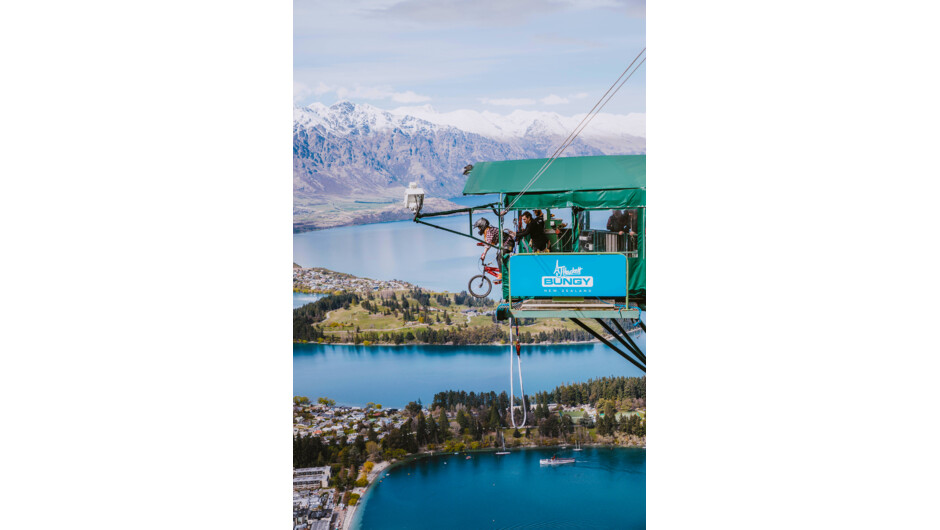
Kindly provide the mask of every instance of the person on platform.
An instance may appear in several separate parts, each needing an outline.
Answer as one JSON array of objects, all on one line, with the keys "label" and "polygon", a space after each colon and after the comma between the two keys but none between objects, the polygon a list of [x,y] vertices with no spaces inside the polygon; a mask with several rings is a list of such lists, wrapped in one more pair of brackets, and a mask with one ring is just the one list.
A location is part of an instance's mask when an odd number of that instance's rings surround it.
[{"label": "person on platform", "polygon": [[525,236],[530,236],[530,241],[533,251],[537,252],[548,251],[549,243],[548,239],[545,234],[544,219],[538,217],[534,217],[530,212],[527,211],[522,214],[522,220],[526,227],[516,233],[516,240],[518,241]]},{"label": "person on platform", "polygon": [[624,217],[623,213],[619,210],[613,210],[612,213],[607,222],[606,230],[613,232],[618,232],[623,235]]}]

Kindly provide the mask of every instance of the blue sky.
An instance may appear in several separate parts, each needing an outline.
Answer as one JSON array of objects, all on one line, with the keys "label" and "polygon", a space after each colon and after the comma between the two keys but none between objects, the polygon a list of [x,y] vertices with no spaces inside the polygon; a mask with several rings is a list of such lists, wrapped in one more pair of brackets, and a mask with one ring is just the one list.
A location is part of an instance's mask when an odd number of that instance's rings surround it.
[{"label": "blue sky", "polygon": [[[645,45],[645,0],[473,0],[349,0],[345,1],[294,0],[294,103],[305,105],[317,101],[327,104],[343,99],[367,103],[383,108],[429,104],[441,112],[462,109],[507,113],[517,109],[559,112],[565,116],[588,111]],[[645,63],[603,111],[614,113],[645,112]]]}]

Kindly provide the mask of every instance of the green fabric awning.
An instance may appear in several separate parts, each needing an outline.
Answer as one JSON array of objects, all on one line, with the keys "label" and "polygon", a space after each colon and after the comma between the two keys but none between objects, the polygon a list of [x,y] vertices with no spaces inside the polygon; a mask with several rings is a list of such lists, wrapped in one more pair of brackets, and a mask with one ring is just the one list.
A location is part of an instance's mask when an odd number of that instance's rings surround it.
[{"label": "green fabric awning", "polygon": [[[565,192],[595,190],[619,190],[645,188],[646,181],[645,155],[620,155],[615,156],[563,157],[555,160],[549,167],[529,188],[526,193],[553,192]],[[473,165],[463,191],[464,195],[496,193],[520,193],[548,159],[530,159],[489,162],[481,162]]]},{"label": "green fabric awning", "polygon": [[[620,155],[559,158],[520,196],[530,181],[540,170],[548,159],[540,159],[481,162],[473,165],[463,191],[464,195],[500,193],[505,207],[512,203],[512,210],[553,209],[577,207],[588,210],[630,209],[646,206],[646,155]],[[642,215],[639,219],[639,244],[641,258],[629,258],[629,273],[628,286],[630,299],[645,299],[646,283],[645,232],[645,219]]]},{"label": "green fabric awning", "polygon": [[585,209],[619,209],[639,207],[645,206],[646,191],[641,189],[622,189],[620,190],[576,191],[553,193],[526,193],[516,200],[517,194],[509,194],[504,196],[504,207],[513,204],[513,210],[569,208],[575,206]]},{"label": "green fabric awning", "polygon": [[646,288],[646,258],[641,259],[634,258],[628,259],[629,263],[629,289],[631,298],[636,296],[642,292],[645,294]]}]

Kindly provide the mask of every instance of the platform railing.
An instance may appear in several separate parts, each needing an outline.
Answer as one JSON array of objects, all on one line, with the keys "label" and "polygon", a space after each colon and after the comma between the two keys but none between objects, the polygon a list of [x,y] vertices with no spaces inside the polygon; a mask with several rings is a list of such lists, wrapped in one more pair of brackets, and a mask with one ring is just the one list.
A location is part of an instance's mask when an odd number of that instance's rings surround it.
[{"label": "platform railing", "polygon": [[579,248],[581,252],[621,252],[626,254],[628,258],[636,258],[640,256],[637,249],[637,238],[628,234],[618,234],[620,233],[604,230],[591,230],[583,232],[579,239]]}]

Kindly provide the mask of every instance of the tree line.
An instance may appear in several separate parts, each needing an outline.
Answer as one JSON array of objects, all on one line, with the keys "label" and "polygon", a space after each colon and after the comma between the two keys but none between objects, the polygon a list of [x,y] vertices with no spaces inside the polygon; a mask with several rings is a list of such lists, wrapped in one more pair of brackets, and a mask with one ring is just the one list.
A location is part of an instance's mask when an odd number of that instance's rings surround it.
[{"label": "tree line", "polygon": [[[499,446],[500,438],[490,434],[511,427],[508,393],[447,390],[435,394],[427,416],[420,400],[410,403],[402,410],[403,422],[399,428],[362,421],[353,428],[359,436],[349,445],[345,433],[329,441],[317,436],[295,436],[293,440],[293,462],[295,468],[321,466],[332,466],[331,485],[341,492],[367,484],[365,476],[372,462],[404,457],[424,448],[447,451],[482,448],[487,444]],[[513,438],[529,437],[533,430],[541,437],[552,439],[575,435],[580,439],[587,436],[587,431],[596,428],[596,435],[612,436],[618,433],[645,438],[645,419],[636,413],[621,414],[618,421],[618,404],[629,400],[634,405],[640,400],[645,400],[645,377],[606,377],[586,382],[560,385],[551,391],[543,392],[516,401],[527,409],[526,421],[523,426],[521,409],[515,409],[517,427],[512,434]],[[601,412],[596,420],[587,415],[576,425],[571,415],[549,410],[549,403],[562,403],[559,397],[579,396],[585,396],[585,401],[567,404],[574,406],[592,404]],[[295,404],[307,404],[309,400],[297,397]],[[373,412],[378,415],[388,417],[385,412]],[[329,403],[326,397],[317,401]],[[385,434],[380,441],[379,432]],[[629,412],[621,407],[620,412]]]},{"label": "tree line", "polygon": [[605,377],[598,379],[591,379],[586,382],[575,383],[560,385],[551,391],[547,392],[547,399],[551,402],[563,405],[574,406],[585,404],[596,406],[603,400],[610,401],[615,408],[622,410],[634,410],[640,408],[645,408],[645,388],[646,376],[640,377]]}]

